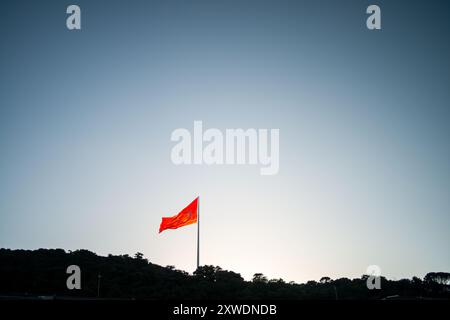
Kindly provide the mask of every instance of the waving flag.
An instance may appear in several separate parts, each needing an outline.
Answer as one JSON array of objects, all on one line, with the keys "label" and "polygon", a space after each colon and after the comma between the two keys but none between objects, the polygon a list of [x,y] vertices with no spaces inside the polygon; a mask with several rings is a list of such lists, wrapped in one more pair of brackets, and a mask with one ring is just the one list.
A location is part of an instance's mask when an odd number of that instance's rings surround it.
[{"label": "waving flag", "polygon": [[159,233],[167,229],[177,229],[177,228],[196,223],[198,218],[198,197],[194,200],[186,207],[176,215],[172,217],[163,217],[159,230]]}]

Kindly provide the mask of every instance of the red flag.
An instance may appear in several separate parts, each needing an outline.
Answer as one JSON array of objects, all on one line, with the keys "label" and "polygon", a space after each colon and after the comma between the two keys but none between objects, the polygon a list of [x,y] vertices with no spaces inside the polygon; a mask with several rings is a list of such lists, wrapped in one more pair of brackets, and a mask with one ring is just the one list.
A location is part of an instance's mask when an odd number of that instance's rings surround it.
[{"label": "red flag", "polygon": [[167,229],[176,229],[180,227],[196,223],[198,215],[198,197],[194,200],[186,207],[176,215],[172,217],[163,217],[159,230],[159,233]]}]

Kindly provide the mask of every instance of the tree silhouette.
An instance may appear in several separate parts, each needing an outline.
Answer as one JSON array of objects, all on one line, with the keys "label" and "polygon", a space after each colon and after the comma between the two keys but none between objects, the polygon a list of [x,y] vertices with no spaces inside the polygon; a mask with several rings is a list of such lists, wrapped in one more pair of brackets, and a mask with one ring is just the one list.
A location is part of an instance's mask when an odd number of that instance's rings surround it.
[{"label": "tree silhouette", "polygon": [[134,258],[139,260],[143,259],[143,255],[144,257],[143,253],[137,252],[134,257]]},{"label": "tree silhouette", "polygon": [[320,279],[320,283],[325,284],[325,283],[329,283],[331,282],[331,278],[329,277],[325,277],[327,276],[323,277]]},{"label": "tree silhouette", "polygon": [[253,283],[267,283],[267,278],[261,273],[256,273],[254,274],[252,279]]},{"label": "tree silhouette", "polygon": [[449,285],[450,283],[450,273],[442,272],[430,272],[424,277],[424,281],[429,282],[434,282],[441,285]]},{"label": "tree silhouette", "polygon": [[[450,274],[445,272],[429,272],[423,280],[416,277],[394,281],[381,277],[382,286],[380,290],[368,290],[366,284],[367,275],[354,279],[342,278],[333,280],[328,277],[321,277],[320,282],[312,281],[302,284],[291,282],[287,283],[282,279],[268,279],[261,273],[255,273],[251,281],[245,281],[239,273],[222,269],[218,266],[207,265],[200,267],[191,275],[172,266],[163,267],[148,262],[139,251],[132,258],[128,255],[110,255],[103,257],[87,250],[65,251],[61,249],[17,250],[0,249],[0,296],[37,296],[97,297],[98,289],[98,275],[101,274],[100,292],[102,298],[110,298],[181,299],[185,298],[194,299],[335,299],[380,299],[392,296],[420,299],[441,298],[450,299]],[[67,277],[66,270],[69,265],[78,265],[82,272],[82,290],[69,290],[66,286]]]}]

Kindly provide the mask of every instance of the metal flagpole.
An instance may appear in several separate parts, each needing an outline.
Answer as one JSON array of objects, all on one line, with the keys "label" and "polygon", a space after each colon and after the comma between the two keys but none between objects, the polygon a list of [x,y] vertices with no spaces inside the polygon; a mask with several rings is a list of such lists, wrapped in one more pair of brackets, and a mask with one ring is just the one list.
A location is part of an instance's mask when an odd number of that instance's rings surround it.
[{"label": "metal flagpole", "polygon": [[197,210],[197,228],[198,226],[197,233],[197,270],[199,267],[199,252],[200,234],[200,197],[198,197]]}]

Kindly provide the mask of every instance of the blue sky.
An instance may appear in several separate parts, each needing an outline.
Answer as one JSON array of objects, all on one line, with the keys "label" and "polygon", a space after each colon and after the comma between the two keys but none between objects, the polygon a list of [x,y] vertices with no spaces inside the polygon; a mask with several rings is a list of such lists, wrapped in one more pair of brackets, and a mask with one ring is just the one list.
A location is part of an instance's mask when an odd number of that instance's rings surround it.
[{"label": "blue sky", "polygon": [[[449,4],[445,1],[376,1],[382,11],[382,31],[369,31],[365,25],[367,1],[127,1],[7,1],[1,3],[0,18],[1,51],[0,57],[0,247],[86,249],[105,255],[141,252],[155,264],[172,265],[192,273],[196,262],[196,226],[157,234],[161,217],[175,214],[196,197],[201,195],[201,262],[240,272],[248,279],[254,273],[301,282],[322,277],[360,277],[369,265],[379,265],[383,275],[392,278],[423,276],[430,271],[449,271],[450,173],[449,119],[450,34]],[[261,176],[256,166],[175,166],[170,159],[172,131],[180,127],[192,130],[194,120],[202,120],[205,128],[280,128],[280,172],[274,176]],[[82,31],[67,31],[65,24],[67,5],[77,3],[82,9]]]}]

